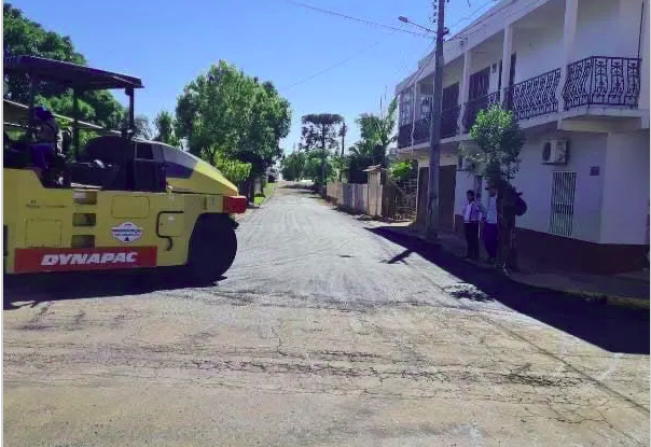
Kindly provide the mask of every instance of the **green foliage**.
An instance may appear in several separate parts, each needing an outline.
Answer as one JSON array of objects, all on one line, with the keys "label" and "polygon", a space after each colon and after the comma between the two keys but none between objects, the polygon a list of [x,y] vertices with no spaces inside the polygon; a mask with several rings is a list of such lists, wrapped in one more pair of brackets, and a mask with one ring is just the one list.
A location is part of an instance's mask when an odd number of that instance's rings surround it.
[{"label": "green foliage", "polygon": [[251,170],[251,164],[242,162],[238,160],[228,158],[220,153],[218,152],[214,154],[213,165],[222,172],[223,175],[234,184],[237,185],[243,182],[249,177]]},{"label": "green foliage", "polygon": [[305,177],[310,179],[317,185],[323,185],[328,181],[334,179],[334,169],[332,157],[328,150],[316,149],[306,153],[306,160],[304,174]]},{"label": "green foliage", "polygon": [[349,160],[348,179],[350,183],[366,183],[367,179],[367,175],[363,170],[372,165],[379,165],[386,166],[386,156],[389,145],[398,138],[395,134],[396,120],[396,113],[398,104],[397,99],[393,99],[390,103],[386,111],[382,111],[378,114],[361,114],[356,121],[360,129],[361,140],[349,149]]},{"label": "green foliage", "polygon": [[[14,7],[9,3],[4,3],[3,8],[3,35],[5,52],[16,55],[34,55],[52,59],[66,61],[82,65],[86,65],[85,57],[75,50],[70,37],[60,35],[54,32],[45,30],[41,25],[26,18],[20,10]],[[107,127],[115,129],[121,128],[125,114],[124,109],[109,91],[90,91],[80,95],[80,120],[89,121]],[[42,83],[39,89],[40,95],[36,101],[63,115],[71,116],[73,111],[72,93],[68,90],[50,83]],[[7,77],[10,99],[22,103],[28,103],[29,85],[25,76],[12,75]]]},{"label": "green foliage", "polygon": [[498,221],[500,228],[498,234],[498,265],[505,269],[517,269],[517,255],[514,244],[513,233],[515,229],[516,213],[520,205],[524,203],[516,190],[510,182],[515,176],[519,168],[520,161],[519,156],[525,141],[524,135],[517,122],[510,111],[503,110],[498,106],[493,106],[489,110],[480,112],[473,127],[470,131],[471,138],[476,142],[479,149],[477,151],[463,150],[462,155],[472,161],[479,169],[479,173],[485,177],[489,186],[495,188],[497,192],[497,203]]},{"label": "green foliage", "polygon": [[155,141],[159,141],[175,147],[180,147],[180,140],[176,136],[174,132],[175,121],[173,115],[166,111],[162,111],[155,117],[154,124],[156,131],[156,135],[154,138]]},{"label": "green foliage", "polygon": [[394,181],[398,182],[402,182],[407,180],[411,178],[415,178],[417,174],[417,168],[418,164],[413,160],[406,161],[400,161],[393,164],[389,167],[388,171],[390,176]]},{"label": "green foliage", "polygon": [[396,113],[398,105],[397,98],[394,98],[389,104],[388,109],[378,114],[361,114],[356,121],[360,128],[361,137],[363,142],[367,142],[373,147],[380,145],[385,158],[389,145],[393,142],[397,140],[397,135],[395,135],[396,119]]},{"label": "green foliage", "polygon": [[479,149],[478,151],[462,150],[462,156],[468,159],[479,167],[481,175],[485,177],[490,185],[498,187],[504,183],[509,183],[515,176],[519,168],[519,156],[525,140],[524,135],[517,122],[510,111],[503,110],[498,106],[494,106],[487,110],[480,111],[474,124],[470,131],[470,136],[476,143]]},{"label": "green foliage", "polygon": [[306,162],[306,153],[297,151],[287,155],[281,160],[281,172],[284,179],[289,181],[293,181],[302,179],[304,175]]},{"label": "green foliage", "polygon": [[187,138],[191,152],[207,160],[213,160],[216,154],[220,153],[227,157],[251,164],[251,175],[258,175],[264,172],[282,152],[279,147],[279,141],[288,134],[291,121],[291,114],[288,101],[280,97],[273,84],[267,82],[260,84],[257,79],[247,75],[221,60],[218,65],[211,66],[207,74],[198,76],[195,80],[187,84],[177,102],[175,128],[176,138]]}]

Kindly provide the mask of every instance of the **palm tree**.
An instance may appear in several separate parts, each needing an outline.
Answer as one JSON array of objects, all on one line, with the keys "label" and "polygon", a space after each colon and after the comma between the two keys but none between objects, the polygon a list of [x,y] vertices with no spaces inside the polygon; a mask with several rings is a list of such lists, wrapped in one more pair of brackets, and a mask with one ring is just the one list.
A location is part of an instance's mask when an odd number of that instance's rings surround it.
[{"label": "palm tree", "polygon": [[371,114],[361,114],[356,121],[360,128],[360,132],[362,140],[356,144],[352,153],[371,155],[375,163],[381,164],[385,163],[386,154],[390,144],[397,140],[397,135],[395,134],[396,122],[396,113],[398,105],[397,97],[390,102],[386,111],[381,111],[379,115]]}]

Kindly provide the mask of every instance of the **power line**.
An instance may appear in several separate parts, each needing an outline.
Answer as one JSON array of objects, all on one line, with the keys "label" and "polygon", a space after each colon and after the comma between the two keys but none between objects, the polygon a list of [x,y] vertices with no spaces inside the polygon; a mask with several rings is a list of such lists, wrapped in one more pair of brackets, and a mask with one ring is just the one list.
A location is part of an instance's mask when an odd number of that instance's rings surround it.
[{"label": "power line", "polygon": [[402,32],[421,37],[431,38],[427,34],[410,31],[406,29],[394,27],[389,25],[382,24],[366,19],[364,19],[333,11],[324,9],[295,0],[285,0],[286,2],[308,9],[350,20],[376,27]]},{"label": "power line", "polygon": [[328,72],[333,69],[338,67],[363,54],[382,43],[384,41],[397,32],[393,31],[394,32],[389,33],[382,38],[368,46],[361,49],[357,52],[346,58],[340,61],[335,63],[324,69],[308,77],[298,81],[283,88],[279,89],[279,91],[285,91],[292,88],[305,83],[319,76]]},{"label": "power line", "polygon": [[[462,18],[458,20],[454,23],[447,28],[451,29],[461,23],[474,17],[477,12],[481,11],[484,7],[491,3],[493,3],[498,0],[488,0],[471,13],[470,15]],[[469,6],[470,8],[470,4],[469,2]]]}]

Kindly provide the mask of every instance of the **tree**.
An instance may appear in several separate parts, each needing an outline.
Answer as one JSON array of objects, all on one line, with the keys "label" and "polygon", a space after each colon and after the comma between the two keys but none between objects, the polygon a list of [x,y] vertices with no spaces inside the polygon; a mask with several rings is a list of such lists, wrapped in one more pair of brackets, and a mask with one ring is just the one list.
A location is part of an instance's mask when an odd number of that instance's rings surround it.
[{"label": "tree", "polygon": [[410,179],[417,178],[418,166],[418,162],[415,160],[405,160],[396,162],[390,165],[388,171],[391,178],[396,182],[400,183]]},{"label": "tree", "polygon": [[470,131],[470,136],[477,144],[478,150],[464,149],[461,155],[474,163],[478,171],[486,180],[489,187],[496,188],[499,230],[498,257],[498,265],[505,269],[516,269],[517,265],[514,236],[516,216],[526,211],[526,206],[520,197],[522,193],[517,191],[511,183],[519,169],[520,153],[525,141],[524,134],[510,111],[503,110],[497,105],[485,111],[480,111],[474,124]]},{"label": "tree", "polygon": [[306,162],[305,160],[304,176],[312,180],[315,185],[325,185],[327,181],[333,179],[334,171],[333,161],[331,156],[324,156],[324,151],[318,149],[305,153]]},{"label": "tree", "polygon": [[284,179],[289,181],[293,181],[302,179],[305,173],[306,157],[304,152],[296,151],[285,156],[281,162],[281,172]]},{"label": "tree", "polygon": [[[216,65],[211,66],[207,74],[198,76],[195,80],[187,84],[177,102],[176,112],[175,133],[177,138],[187,138],[190,152],[212,163],[218,153],[230,159],[234,159],[251,165],[248,184],[252,186],[254,177],[261,175],[282,153],[279,147],[280,140],[288,135],[291,118],[289,102],[280,96],[271,82],[260,83],[257,78],[248,76],[225,62],[221,61]],[[253,194],[249,187],[249,196],[251,200]]]},{"label": "tree", "polygon": [[238,160],[228,158],[218,152],[215,156],[213,163],[214,166],[221,171],[226,178],[236,185],[238,185],[245,181],[250,176],[251,164],[242,162]]},{"label": "tree", "polygon": [[395,134],[396,122],[396,113],[398,105],[397,97],[390,102],[386,111],[381,111],[379,115],[371,114],[361,114],[356,121],[360,128],[360,134],[362,141],[367,142],[368,146],[373,148],[374,151],[378,151],[373,156],[377,158],[381,157],[382,159],[377,161],[384,165],[386,161],[386,153],[390,144],[397,140],[397,135]]},{"label": "tree", "polygon": [[301,140],[300,147],[304,150],[312,153],[308,162],[311,170],[315,169],[313,160],[315,156],[320,160],[320,167],[316,172],[312,172],[312,178],[317,186],[324,185],[328,178],[332,168],[331,163],[328,159],[331,155],[331,151],[337,149],[339,145],[338,138],[340,134],[339,126],[343,125],[344,119],[340,114],[322,113],[318,114],[307,114],[302,117]]},{"label": "tree", "polygon": [[156,135],[154,138],[155,141],[159,141],[168,144],[172,146],[179,147],[180,143],[179,139],[176,136],[174,131],[175,121],[173,115],[166,111],[162,111],[155,117],[154,124],[156,131]]},{"label": "tree", "polygon": [[386,156],[389,145],[398,139],[395,133],[396,121],[397,99],[393,99],[390,103],[386,111],[382,111],[378,114],[372,114],[366,113],[362,114],[357,118],[356,122],[360,128],[360,132],[361,140],[349,149],[349,168],[348,175],[350,183],[366,183],[367,175],[362,171],[371,165],[379,165],[386,166]]},{"label": "tree", "polygon": [[[83,55],[76,51],[70,38],[45,29],[39,24],[30,20],[23,15],[22,11],[14,7],[9,3],[3,3],[3,34],[5,54],[24,55],[32,55],[84,65],[88,64]],[[122,127],[124,123],[125,110],[109,91],[88,91],[80,95],[79,102],[80,120],[93,122],[102,126],[114,129]],[[63,115],[71,116],[73,112],[72,92],[68,89],[50,83],[42,82],[39,88],[39,95],[36,99],[37,103],[41,104]],[[9,98],[20,103],[27,103],[29,95],[29,84],[25,76],[11,75],[6,77],[9,90]]]},{"label": "tree", "polygon": [[139,115],[134,118],[134,127],[135,125],[134,137],[143,139],[148,140],[152,140],[152,131],[151,126],[147,117],[143,115]]}]

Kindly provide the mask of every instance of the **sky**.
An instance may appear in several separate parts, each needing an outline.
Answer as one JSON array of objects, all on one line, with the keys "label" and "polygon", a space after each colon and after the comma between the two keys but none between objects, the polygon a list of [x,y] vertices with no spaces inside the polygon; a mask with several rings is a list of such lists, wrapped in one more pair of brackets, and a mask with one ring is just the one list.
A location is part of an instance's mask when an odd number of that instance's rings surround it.
[{"label": "sky", "polygon": [[[413,22],[432,28],[432,0],[185,0],[181,2],[168,0],[116,0],[108,1],[62,0],[46,2],[42,0],[20,0],[10,2],[45,28],[71,37],[76,49],[86,57],[90,66],[140,77],[146,87],[136,93],[136,113],[146,115],[152,120],[162,110],[174,111],[177,97],[188,83],[221,59],[235,65],[249,75],[272,82],[292,106],[292,123],[290,135],[280,143],[287,153],[300,141],[300,117],[309,113],[338,113],[344,117],[349,127],[346,143],[347,148],[360,137],[355,120],[360,113],[378,113],[393,98],[395,85],[416,70],[418,61],[433,49],[433,37],[386,29],[309,9],[299,3],[410,31],[421,32],[418,28],[399,22],[398,16],[406,16]],[[454,34],[495,4],[495,0],[450,0],[446,7],[446,24]],[[123,95],[116,91],[119,100]]]}]

